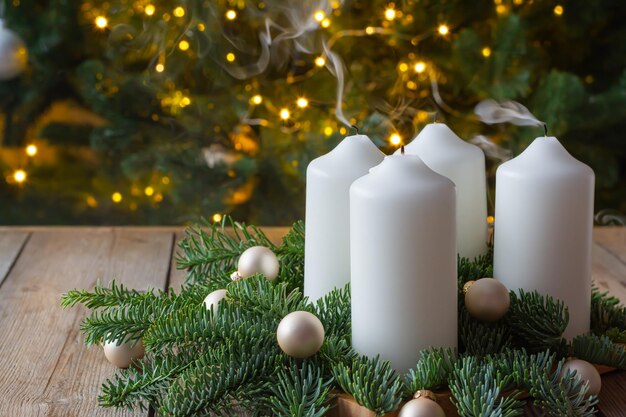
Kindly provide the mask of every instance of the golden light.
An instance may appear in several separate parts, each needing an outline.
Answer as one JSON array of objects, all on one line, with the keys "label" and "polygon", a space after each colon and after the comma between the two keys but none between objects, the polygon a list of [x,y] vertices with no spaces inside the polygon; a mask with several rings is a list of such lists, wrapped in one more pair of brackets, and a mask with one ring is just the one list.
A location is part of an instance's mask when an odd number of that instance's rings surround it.
[{"label": "golden light", "polygon": [[519,5],[523,4],[523,0],[513,0],[513,1],[515,5]]},{"label": "golden light", "polygon": [[488,57],[491,55],[491,49],[488,47],[484,47],[481,52],[483,56],[487,58]]},{"label": "golden light", "polygon": [[144,13],[149,16],[155,15],[154,14],[156,10],[155,6],[151,4],[147,4],[144,9]]},{"label": "golden light", "polygon": [[322,22],[325,18],[326,16],[324,11],[322,10],[318,10],[314,15],[314,19],[318,22]]},{"label": "golden light", "polygon": [[231,9],[232,10],[228,10],[225,15],[228,20],[232,20],[236,19],[237,15],[237,13],[236,11]]},{"label": "golden light", "polygon": [[179,49],[183,51],[185,51],[189,49],[190,45],[188,41],[186,40],[181,40],[178,45]]},{"label": "golden light", "polygon": [[491,225],[493,224],[495,220],[494,216],[487,216],[487,222],[490,226]]},{"label": "golden light", "polygon": [[29,144],[25,149],[26,154],[31,157],[35,156],[37,154],[38,150],[37,146],[33,144]]},{"label": "golden light", "polygon": [[408,64],[407,64],[403,62],[401,63],[400,63],[398,67],[401,72],[406,72],[408,69]]},{"label": "golden light", "polygon": [[165,68],[163,64],[160,63],[155,66],[155,70],[160,73],[161,72],[163,72]]},{"label": "golden light", "polygon": [[391,21],[395,19],[397,14],[396,10],[392,7],[391,6],[387,8],[384,13],[385,19]]},{"label": "golden light", "polygon": [[231,52],[228,52],[226,56],[226,60],[229,62],[234,62],[236,58],[235,54]]},{"label": "golden light", "polygon": [[256,105],[257,105],[261,104],[263,100],[261,95],[257,95],[259,94],[255,95],[251,98],[251,102]]},{"label": "golden light", "polygon": [[401,144],[402,140],[401,136],[399,134],[395,133],[389,137],[389,141],[391,145],[397,146]]},{"label": "golden light", "polygon": [[89,207],[94,208],[95,208],[98,206],[98,202],[97,201],[93,196],[89,195],[86,199],[86,203]]},{"label": "golden light", "polygon": [[200,32],[204,32],[205,28],[205,25],[202,23],[198,23],[197,28]]},{"label": "golden light", "polygon": [[496,12],[499,14],[503,14],[508,12],[508,6],[501,4],[500,4],[496,6]]},{"label": "golden light", "polygon": [[449,27],[445,24],[440,24],[437,30],[440,35],[445,36],[448,34],[449,34]]},{"label": "golden light", "polygon": [[185,96],[183,97],[182,97],[180,101],[180,105],[181,107],[185,107],[191,104],[191,101],[189,97]]},{"label": "golden light", "polygon": [[315,59],[315,65],[319,67],[323,67],[324,66],[326,62],[324,58],[320,56]]},{"label": "golden light", "polygon": [[288,120],[290,117],[290,111],[286,108],[282,108],[279,113],[281,119],[286,120]]},{"label": "golden light", "polygon": [[166,176],[164,176],[164,178],[163,176],[161,180],[162,182],[162,183],[166,185],[170,183],[170,178]]},{"label": "golden light", "polygon": [[556,5],[553,10],[554,14],[558,16],[560,16],[564,13],[564,9],[562,5]]},{"label": "golden light", "polygon": [[417,85],[414,81],[410,80],[406,83],[407,88],[409,88],[411,90],[415,90],[417,89]]},{"label": "golden light", "polygon": [[366,27],[365,31],[367,35],[371,35],[375,33],[375,31],[374,27],[370,26],[369,26],[367,27]]},{"label": "golden light", "polygon": [[154,195],[154,201],[158,203],[162,201],[163,199],[164,198],[162,193],[158,193]]},{"label": "golden light", "polygon": [[328,28],[330,26],[331,22],[329,19],[325,19],[321,22],[321,26],[324,28]]},{"label": "golden light", "polygon": [[347,134],[347,130],[346,128],[342,126],[339,131],[341,135],[345,135]]},{"label": "golden light", "polygon": [[150,186],[147,186],[144,190],[145,195],[148,196],[152,196],[154,193],[154,188]]},{"label": "golden light", "polygon": [[97,16],[94,21],[96,26],[101,29],[103,29],[107,27],[108,23],[108,21],[106,17],[102,16]]},{"label": "golden light", "polygon": [[21,169],[17,169],[19,170],[14,171],[13,176],[14,181],[18,183],[22,183],[26,181],[27,177],[27,173],[23,170]]},{"label": "golden light", "polygon": [[332,127],[328,126],[327,125],[324,129],[324,134],[327,136],[331,136],[333,132],[333,131]]},{"label": "golden light", "polygon": [[122,194],[118,192],[114,192],[111,197],[112,201],[115,203],[120,203],[122,200]]},{"label": "golden light", "polygon": [[185,14],[185,10],[183,7],[179,6],[174,9],[173,14],[177,17],[183,17]]},{"label": "golden light", "polygon": [[296,103],[299,108],[305,108],[307,107],[309,103],[307,99],[303,97],[301,97],[297,99]]},{"label": "golden light", "polygon": [[223,217],[222,214],[218,213],[214,213],[216,214],[213,214],[212,219],[215,222],[219,222],[221,221]]},{"label": "golden light", "polygon": [[426,67],[426,63],[423,61],[418,61],[414,66],[414,68],[415,72],[419,73],[423,73],[425,71]]}]

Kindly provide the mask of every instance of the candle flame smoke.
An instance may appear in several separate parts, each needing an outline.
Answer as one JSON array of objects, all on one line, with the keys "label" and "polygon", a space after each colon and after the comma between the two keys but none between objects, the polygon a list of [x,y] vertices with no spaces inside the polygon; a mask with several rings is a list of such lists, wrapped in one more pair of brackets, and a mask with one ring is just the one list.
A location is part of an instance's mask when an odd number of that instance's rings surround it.
[{"label": "candle flame smoke", "polygon": [[474,112],[480,120],[487,124],[510,123],[520,126],[543,126],[545,123],[537,119],[526,107],[519,103],[514,101],[506,101],[499,103],[491,98],[480,102],[475,107]]},{"label": "candle flame smoke", "polygon": [[511,150],[502,147],[498,145],[491,140],[487,137],[483,135],[477,135],[468,141],[482,149],[486,156],[503,162],[508,160],[512,158],[513,154]]}]

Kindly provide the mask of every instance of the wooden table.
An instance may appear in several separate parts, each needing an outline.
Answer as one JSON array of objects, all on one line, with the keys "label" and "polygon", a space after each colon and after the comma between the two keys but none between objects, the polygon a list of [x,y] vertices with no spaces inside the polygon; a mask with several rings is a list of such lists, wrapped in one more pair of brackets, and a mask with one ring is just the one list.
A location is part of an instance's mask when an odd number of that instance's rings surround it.
[{"label": "wooden table", "polygon": [[[184,281],[184,273],[175,269],[173,258],[176,250],[176,241],[183,236],[179,228],[102,227],[94,228],[51,227],[35,228],[0,227],[0,417],[67,416],[148,416],[148,413],[99,409],[96,400],[101,382],[116,370],[105,359],[99,347],[85,348],[79,329],[81,320],[85,317],[86,310],[81,308],[62,310],[59,305],[60,295],[72,288],[93,288],[99,278],[105,283],[114,278],[119,282],[138,289],[177,287]],[[596,228],[594,232],[594,278],[598,286],[609,291],[626,303],[626,228]],[[600,405],[601,414],[607,416],[626,416],[626,373],[615,372],[604,377]],[[286,228],[267,228],[271,240],[279,241]]]}]

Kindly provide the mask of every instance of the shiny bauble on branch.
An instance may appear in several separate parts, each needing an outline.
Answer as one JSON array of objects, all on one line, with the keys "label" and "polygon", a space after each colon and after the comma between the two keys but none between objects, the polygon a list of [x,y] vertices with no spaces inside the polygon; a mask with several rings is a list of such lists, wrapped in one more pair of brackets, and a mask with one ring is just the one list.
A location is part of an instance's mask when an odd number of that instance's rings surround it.
[{"label": "shiny bauble on branch", "polygon": [[4,20],[0,19],[0,80],[8,80],[16,77],[22,73],[26,67],[28,59],[28,53],[24,41],[13,31],[5,26]]},{"label": "shiny bauble on branch", "polygon": [[420,390],[414,395],[414,399],[407,402],[401,409],[397,417],[446,417],[444,410],[436,401],[435,395],[431,391],[425,390]]},{"label": "shiny bauble on branch", "polygon": [[203,302],[207,310],[213,309],[216,316],[217,316],[218,303],[225,298],[227,291],[226,289],[219,289],[212,292],[207,295]]},{"label": "shiny bauble on branch", "polygon": [[297,311],[288,314],[280,321],[277,331],[277,340],[280,347],[286,354],[295,358],[307,358],[317,353],[323,344],[325,335],[325,330],[320,320],[314,314],[304,311]]},{"label": "shiny bauble on branch", "polygon": [[588,362],[580,359],[569,359],[564,364],[561,370],[561,379],[565,376],[568,371],[572,372],[576,371],[576,373],[583,381],[587,381],[589,385],[588,395],[598,395],[601,390],[601,376],[595,366]]},{"label": "shiny bauble on branch", "polygon": [[103,348],[106,359],[112,364],[120,368],[128,368],[133,363],[144,357],[144,346],[141,339],[135,342],[133,341],[125,341],[118,345],[117,340],[105,342]]},{"label": "shiny bauble on branch", "polygon": [[279,264],[277,256],[269,249],[263,246],[255,246],[249,248],[243,252],[239,258],[237,272],[241,278],[247,278],[256,274],[262,274],[270,281],[275,280],[279,272]]},{"label": "shiny bauble on branch", "polygon": [[496,321],[502,318],[508,311],[510,304],[510,297],[508,289],[498,280],[491,278],[482,278],[475,281],[470,281],[464,286],[465,296],[465,306],[472,317],[482,321]]}]

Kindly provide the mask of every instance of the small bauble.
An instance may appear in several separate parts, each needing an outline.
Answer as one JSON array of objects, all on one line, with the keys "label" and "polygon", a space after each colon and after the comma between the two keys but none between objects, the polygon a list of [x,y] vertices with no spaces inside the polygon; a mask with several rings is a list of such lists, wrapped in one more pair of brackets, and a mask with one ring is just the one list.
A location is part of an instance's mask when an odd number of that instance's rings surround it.
[{"label": "small bauble", "polygon": [[508,289],[498,280],[491,278],[482,278],[474,282],[468,282],[464,288],[465,294],[465,307],[473,318],[484,321],[496,321],[502,318],[508,311],[510,304],[510,298]]},{"label": "small bauble", "polygon": [[28,55],[25,43],[15,32],[5,27],[4,23],[0,18],[0,80],[9,80],[21,74],[27,66]]},{"label": "small bauble", "polygon": [[238,262],[238,272],[241,278],[247,278],[256,274],[263,274],[268,280],[273,281],[278,276],[279,268],[279,263],[276,255],[268,248],[261,246],[254,246],[244,251],[241,255]]},{"label": "small bauble", "polygon": [[320,320],[314,315],[305,311],[297,311],[287,314],[281,321],[277,330],[277,340],[280,347],[286,354],[295,358],[306,358],[312,356],[318,352],[324,342],[325,330]]},{"label": "small bauble", "polygon": [[109,341],[104,343],[104,354],[108,361],[119,368],[128,368],[132,363],[141,359],[144,355],[144,346],[141,340],[135,342],[124,341],[118,346],[116,341]]},{"label": "small bauble", "polygon": [[445,417],[445,413],[441,406],[435,401],[435,397],[433,393],[429,391],[423,390],[416,393],[413,400],[410,401],[405,404],[400,411],[398,417]]},{"label": "small bauble", "polygon": [[227,291],[226,289],[219,289],[214,291],[207,295],[203,302],[207,310],[213,309],[216,315],[217,311],[218,304],[226,295]]},{"label": "small bauble", "polygon": [[588,381],[589,385],[588,395],[598,395],[601,390],[601,377],[597,369],[589,362],[579,359],[570,359],[565,362],[561,371],[561,377],[565,376],[567,371],[571,372],[576,371],[577,375],[584,381]]}]

